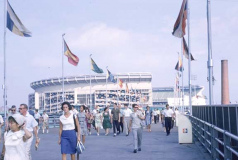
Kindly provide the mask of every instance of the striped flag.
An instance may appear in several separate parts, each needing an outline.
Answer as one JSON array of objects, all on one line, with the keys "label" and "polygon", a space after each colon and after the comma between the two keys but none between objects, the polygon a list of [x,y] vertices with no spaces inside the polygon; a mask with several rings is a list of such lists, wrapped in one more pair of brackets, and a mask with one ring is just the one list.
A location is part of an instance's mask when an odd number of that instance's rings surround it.
[{"label": "striped flag", "polygon": [[116,83],[116,79],[115,79],[113,74],[107,69],[107,79],[114,83]]},{"label": "striped flag", "polygon": [[180,56],[179,59],[175,67],[175,70],[182,72],[184,70],[181,58]]},{"label": "striped flag", "polygon": [[[188,48],[187,44],[184,37],[183,38],[183,55],[188,59],[189,59]],[[195,60],[193,56],[192,55],[191,53],[191,61]]]},{"label": "striped flag", "polygon": [[187,0],[183,0],[183,1],[178,17],[174,25],[173,31],[172,33],[175,37],[182,38],[185,34],[186,23],[187,15]]},{"label": "striped flag", "polygon": [[103,70],[97,66],[97,65],[91,57],[91,70],[97,73],[103,73]]},{"label": "striped flag", "polygon": [[68,62],[73,65],[76,66],[78,65],[79,59],[78,57],[71,52],[67,44],[63,38],[64,42],[64,55],[68,57]]},{"label": "striped flag", "polygon": [[15,13],[8,1],[7,2],[7,22],[6,26],[9,30],[17,35],[24,37],[31,37],[32,33],[24,26],[18,17]]},{"label": "striped flag", "polygon": [[123,82],[120,78],[118,84],[120,87],[121,89],[123,86]]}]

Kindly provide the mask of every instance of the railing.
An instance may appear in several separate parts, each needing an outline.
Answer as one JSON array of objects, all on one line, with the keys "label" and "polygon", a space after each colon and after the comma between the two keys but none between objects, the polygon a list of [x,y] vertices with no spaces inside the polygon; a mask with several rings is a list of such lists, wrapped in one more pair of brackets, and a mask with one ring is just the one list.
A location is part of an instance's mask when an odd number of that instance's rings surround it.
[{"label": "railing", "polygon": [[59,127],[59,116],[55,115],[51,116],[49,116],[49,127],[52,128]]},{"label": "railing", "polygon": [[238,131],[238,105],[216,105],[210,106],[193,106],[192,108],[193,112],[193,116],[190,116],[191,121],[193,126],[193,134],[201,143],[211,155],[213,159],[218,160],[238,160],[238,135],[237,137]]}]

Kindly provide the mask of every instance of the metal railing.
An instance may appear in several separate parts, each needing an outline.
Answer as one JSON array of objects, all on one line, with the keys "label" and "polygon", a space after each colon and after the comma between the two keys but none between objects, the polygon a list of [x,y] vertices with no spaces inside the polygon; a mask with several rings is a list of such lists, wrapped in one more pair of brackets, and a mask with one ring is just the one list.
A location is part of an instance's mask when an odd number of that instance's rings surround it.
[{"label": "metal railing", "polygon": [[192,106],[193,114],[190,118],[193,126],[193,136],[197,138],[206,149],[211,155],[213,159],[218,160],[238,160],[238,105],[206,105],[204,106]]}]

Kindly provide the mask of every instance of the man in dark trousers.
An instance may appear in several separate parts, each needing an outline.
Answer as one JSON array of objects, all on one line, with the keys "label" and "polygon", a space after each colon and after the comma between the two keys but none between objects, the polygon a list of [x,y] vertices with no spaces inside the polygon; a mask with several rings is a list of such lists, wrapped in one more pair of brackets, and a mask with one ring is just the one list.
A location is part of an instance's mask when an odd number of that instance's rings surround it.
[{"label": "man in dark trousers", "polygon": [[[117,105],[115,102],[114,107],[111,111],[112,119],[111,117],[111,122],[113,125],[114,138],[117,134],[120,134],[120,125],[119,127],[120,119],[120,109],[118,109]],[[117,128],[117,132],[116,134],[116,130]]]},{"label": "man in dark trousers", "polygon": [[119,103],[118,108],[120,111],[120,117],[119,128],[119,132],[122,132],[123,133],[124,126],[123,125],[124,120],[123,119],[123,109],[122,111],[121,106]]},{"label": "man in dark trousers", "polygon": [[163,112],[163,114],[165,118],[165,125],[167,136],[170,134],[171,125],[172,121],[172,117],[174,116],[174,111],[171,109],[170,109],[168,104],[166,104],[166,108]]}]

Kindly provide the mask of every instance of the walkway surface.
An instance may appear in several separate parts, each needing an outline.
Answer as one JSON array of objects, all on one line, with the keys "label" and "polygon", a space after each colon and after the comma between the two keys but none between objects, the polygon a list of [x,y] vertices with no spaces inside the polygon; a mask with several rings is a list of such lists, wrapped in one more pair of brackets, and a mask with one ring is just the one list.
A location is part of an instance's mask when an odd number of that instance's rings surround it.
[{"label": "walkway surface", "polygon": [[[152,132],[148,132],[144,128],[143,134],[142,151],[137,153],[133,153],[132,137],[131,133],[127,138],[124,133],[121,134],[114,138],[111,132],[108,136],[104,136],[104,130],[101,130],[101,135],[99,136],[96,135],[95,130],[91,135],[86,137],[86,145],[85,143],[86,150],[80,156],[80,160],[136,160],[140,159],[149,160],[204,160],[210,160],[210,156],[206,153],[198,142],[195,142],[195,144],[178,144],[178,135],[177,128],[172,129],[171,134],[167,137],[160,124],[152,124]],[[32,160],[61,160],[60,146],[57,144],[58,136],[58,128],[53,128],[55,129],[50,129],[50,133],[46,134],[39,134],[41,141],[38,151],[35,151],[32,145]],[[1,141],[0,149],[2,149],[2,143]],[[66,159],[70,160],[69,155]]]}]

